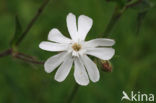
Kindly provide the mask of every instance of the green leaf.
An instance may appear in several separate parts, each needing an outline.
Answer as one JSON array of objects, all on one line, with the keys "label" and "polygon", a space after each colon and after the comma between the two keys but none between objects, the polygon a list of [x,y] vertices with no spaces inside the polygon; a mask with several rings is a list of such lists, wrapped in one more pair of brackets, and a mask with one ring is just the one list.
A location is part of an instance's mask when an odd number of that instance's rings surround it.
[{"label": "green leaf", "polygon": [[14,47],[17,41],[22,33],[22,29],[18,16],[16,14],[15,19],[15,32],[10,44],[11,44],[12,47]]}]

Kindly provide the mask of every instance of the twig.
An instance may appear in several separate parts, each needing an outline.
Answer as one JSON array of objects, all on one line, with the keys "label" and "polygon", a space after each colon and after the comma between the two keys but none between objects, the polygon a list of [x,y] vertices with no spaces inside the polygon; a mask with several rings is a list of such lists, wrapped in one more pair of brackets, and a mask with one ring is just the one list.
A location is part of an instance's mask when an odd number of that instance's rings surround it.
[{"label": "twig", "polygon": [[6,50],[0,53],[0,57],[9,56],[7,55],[11,54],[11,49],[7,49],[9,50]]},{"label": "twig", "polygon": [[22,55],[18,55],[18,54],[14,56],[16,58],[30,63],[39,64],[44,64],[44,62],[38,61],[34,59],[27,58]]},{"label": "twig", "polygon": [[114,26],[117,22],[122,14],[122,13],[119,12],[118,10],[119,10],[118,6],[116,6],[110,21],[106,28],[104,32],[104,36],[103,34],[102,37],[108,37],[109,36],[111,32],[114,27]]},{"label": "twig", "polygon": [[143,1],[144,0],[137,0],[136,2],[127,4],[125,7],[128,8],[135,6]]},{"label": "twig", "polygon": [[22,34],[21,36],[16,43],[16,45],[20,45],[19,44],[24,38],[30,30],[35,22],[38,18],[42,12],[43,10],[46,6],[50,0],[45,0],[44,2],[38,10],[36,14],[30,22],[23,33]]},{"label": "twig", "polygon": [[76,94],[78,90],[78,89],[80,86],[76,83],[71,93],[68,98],[66,103],[72,103],[72,101],[73,101]]},{"label": "twig", "polygon": [[32,56],[19,52],[17,52],[17,54],[23,57],[31,59],[37,59],[33,56]]},{"label": "twig", "polygon": [[[15,58],[20,59],[27,62],[38,64],[44,64],[44,62],[38,61],[33,57],[31,56],[26,55],[26,54],[15,51],[11,48],[12,49],[9,49],[1,53],[0,52],[0,57],[6,56],[10,54],[14,57],[17,57]],[[16,44],[17,45],[19,45],[24,38],[30,30],[35,22],[41,14],[44,9],[50,0],[45,0],[38,10],[36,14],[32,19],[28,25],[27,26],[25,30],[17,41]]]},{"label": "twig", "polygon": [[30,56],[20,52],[14,51],[12,50],[14,49],[8,49],[6,50],[1,53],[0,52],[0,57],[2,57],[10,55],[16,58],[30,63],[39,64],[44,64],[44,62],[36,60],[35,57]]},{"label": "twig", "polygon": [[102,37],[106,37],[110,36],[110,34],[112,30],[113,29],[115,24],[116,24],[119,19],[127,9],[136,5],[140,3],[141,1],[142,3],[142,0],[138,0],[136,1],[131,3],[131,1],[121,8],[118,7],[118,5],[116,6],[110,21],[106,28],[104,32],[104,36],[103,34]]}]

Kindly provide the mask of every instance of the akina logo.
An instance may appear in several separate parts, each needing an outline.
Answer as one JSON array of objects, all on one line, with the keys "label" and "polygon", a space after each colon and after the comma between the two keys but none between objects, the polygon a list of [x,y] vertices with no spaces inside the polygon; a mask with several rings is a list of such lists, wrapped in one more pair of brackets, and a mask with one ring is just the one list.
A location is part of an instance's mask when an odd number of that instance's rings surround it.
[{"label": "akina logo", "polygon": [[[129,96],[128,95],[125,91],[121,92],[123,93],[123,95],[121,99],[121,101],[126,100],[131,101],[140,101],[142,102],[145,101],[143,102],[148,101],[154,102],[155,100],[154,94],[148,94],[142,93],[138,91],[137,93],[134,93],[132,90]],[[141,102],[139,102],[139,103],[140,103]]]}]

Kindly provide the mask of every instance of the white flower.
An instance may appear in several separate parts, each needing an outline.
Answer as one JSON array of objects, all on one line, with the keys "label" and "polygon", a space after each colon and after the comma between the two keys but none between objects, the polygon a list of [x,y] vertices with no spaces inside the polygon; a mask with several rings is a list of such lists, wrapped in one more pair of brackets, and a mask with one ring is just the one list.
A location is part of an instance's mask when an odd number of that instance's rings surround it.
[{"label": "white flower", "polygon": [[92,82],[96,82],[98,81],[100,77],[98,69],[96,65],[87,55],[95,56],[96,57],[103,60],[107,60],[111,59],[115,52],[115,50],[110,46],[114,45],[115,41],[111,39],[107,39],[101,38],[95,39],[88,41],[84,41],[87,35],[87,34],[91,28],[93,23],[92,19],[84,15],[80,15],[78,19],[78,27],[77,27],[75,14],[69,13],[66,18],[68,30],[71,37],[71,39],[68,38],[62,35],[62,34],[59,30],[55,28],[50,31],[48,35],[48,40],[50,41],[44,41],[39,44],[39,46],[41,49],[54,52],[59,51],[60,53],[56,55],[51,57],[45,62],[44,66],[45,70],[47,73],[51,73],[53,71],[59,66],[58,70],[56,71],[55,78],[56,81],[61,82],[65,80],[71,69],[74,62],[74,77],[77,83],[81,85],[88,85],[89,81],[89,78]]}]

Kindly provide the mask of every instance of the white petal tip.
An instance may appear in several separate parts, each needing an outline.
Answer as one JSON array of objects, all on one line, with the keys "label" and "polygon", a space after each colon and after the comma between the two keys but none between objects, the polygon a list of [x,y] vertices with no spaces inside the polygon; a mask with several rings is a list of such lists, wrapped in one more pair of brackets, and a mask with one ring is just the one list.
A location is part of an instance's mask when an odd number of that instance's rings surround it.
[{"label": "white petal tip", "polygon": [[48,40],[52,41],[51,40],[51,39],[54,35],[55,37],[55,34],[59,32],[57,28],[52,28],[54,29],[51,29],[48,35]]},{"label": "white petal tip", "polygon": [[42,49],[44,45],[43,46],[43,42],[42,41],[39,45],[39,48]]},{"label": "white petal tip", "polygon": [[114,45],[116,43],[114,39],[109,39],[112,41],[112,45]]},{"label": "white petal tip", "polygon": [[113,46],[115,44],[115,40],[110,38],[111,39],[107,38],[99,38],[102,39],[106,40],[110,42],[110,45],[108,46]]},{"label": "white petal tip", "polygon": [[49,69],[46,68],[48,67],[43,67],[46,69],[44,69],[46,73],[51,73],[51,70]]},{"label": "white petal tip", "polygon": [[74,15],[74,14],[70,12],[70,14],[69,12],[67,16],[69,16]]},{"label": "white petal tip", "polygon": [[43,50],[48,50],[47,47],[50,42],[43,41],[39,44],[39,48]]},{"label": "white petal tip", "polygon": [[[54,31],[55,32],[59,30],[56,28],[54,28],[50,30],[49,34],[52,33],[52,35]],[[49,35],[48,34],[48,36],[49,36]]]},{"label": "white petal tip", "polygon": [[94,82],[94,83],[99,81],[100,79],[100,74],[98,70],[98,75],[96,77],[92,78],[92,80],[90,81]]},{"label": "white petal tip", "polygon": [[82,86],[86,86],[90,83],[77,83]]},{"label": "white petal tip", "polygon": [[107,38],[105,38],[103,39],[110,41],[108,42],[112,42],[111,43],[110,47],[111,46],[115,44],[115,40],[110,38],[111,39]]},{"label": "white petal tip", "polygon": [[84,19],[85,20],[91,24],[93,23],[93,19],[85,15],[80,15],[80,19]]},{"label": "white petal tip", "polygon": [[46,74],[47,73],[51,73],[51,71],[47,69],[45,69]]},{"label": "white petal tip", "polygon": [[46,73],[51,73],[52,71],[47,65],[45,61],[44,65],[44,69]]},{"label": "white petal tip", "polygon": [[110,60],[115,54],[115,49],[112,48],[111,54],[107,60]]},{"label": "white petal tip", "polygon": [[58,82],[63,82],[65,80],[58,79],[60,78],[55,77],[54,79]]},{"label": "white petal tip", "polygon": [[99,78],[91,81],[94,82],[94,83],[99,81]]},{"label": "white petal tip", "polygon": [[57,71],[54,78],[57,82],[62,82],[67,78],[61,78],[61,77],[57,75]]},{"label": "white petal tip", "polygon": [[83,86],[87,86],[89,84],[89,80],[85,82],[77,81],[76,81],[79,85]]},{"label": "white petal tip", "polygon": [[72,13],[68,13],[67,18],[69,19],[70,17],[70,20],[73,16],[75,19],[76,16]]}]

